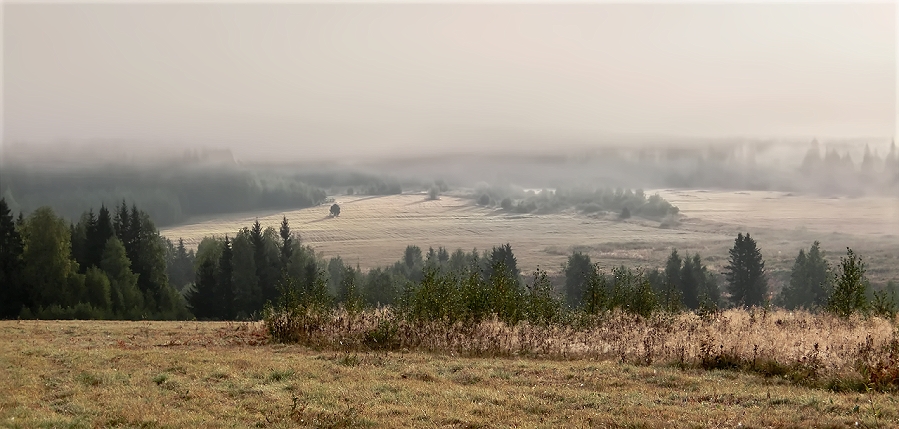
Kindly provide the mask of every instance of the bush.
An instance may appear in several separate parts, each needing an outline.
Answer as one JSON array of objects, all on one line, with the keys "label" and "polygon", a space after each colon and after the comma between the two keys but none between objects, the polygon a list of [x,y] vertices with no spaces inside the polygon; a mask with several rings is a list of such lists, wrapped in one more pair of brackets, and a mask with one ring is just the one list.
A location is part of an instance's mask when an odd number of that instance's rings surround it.
[{"label": "bush", "polygon": [[490,204],[490,198],[487,194],[483,194],[478,198],[477,202],[479,205],[486,206]]},{"label": "bush", "polygon": [[501,205],[502,209],[508,211],[512,209],[512,202],[511,198],[507,197],[503,199],[502,198]]}]

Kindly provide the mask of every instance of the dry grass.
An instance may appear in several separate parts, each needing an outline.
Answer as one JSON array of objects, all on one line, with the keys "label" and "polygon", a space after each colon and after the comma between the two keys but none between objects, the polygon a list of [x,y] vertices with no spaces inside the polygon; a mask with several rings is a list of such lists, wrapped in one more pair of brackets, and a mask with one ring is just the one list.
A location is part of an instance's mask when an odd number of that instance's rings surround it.
[{"label": "dry grass", "polygon": [[293,229],[301,233],[303,241],[327,257],[340,256],[348,263],[366,268],[389,265],[399,260],[406,245],[427,246],[484,250],[507,242],[511,243],[521,268],[527,271],[539,267],[555,272],[575,249],[588,253],[594,261],[606,266],[619,265],[654,267],[663,265],[673,246],[684,252],[701,252],[712,270],[720,271],[737,233],[749,231],[760,245],[770,271],[789,269],[800,248],[808,248],[814,240],[820,240],[833,261],[850,246],[869,261],[871,280],[879,284],[899,277],[899,200],[892,198],[835,199],[764,192],[660,191],[663,196],[680,207],[685,219],[677,228],[660,228],[659,222],[636,219],[621,221],[605,216],[594,217],[571,212],[537,215],[509,214],[499,210],[477,206],[471,200],[445,196],[429,202],[425,193],[375,197],[338,196],[342,211],[339,218],[328,218],[328,205],[287,212],[242,214],[197,220],[188,224],[163,229],[162,234],[171,238],[183,237],[188,245],[195,246],[205,235],[233,233],[258,219],[263,226],[279,227],[282,215],[287,216]]},{"label": "dry grass", "polygon": [[[432,427],[734,427],[887,427],[899,424],[899,407],[894,396],[871,392],[836,392],[803,387],[782,378],[719,370],[682,369],[665,365],[634,365],[599,356],[577,359],[471,358],[421,352],[365,352],[331,348],[321,352],[298,345],[263,344],[259,324],[184,322],[101,322],[0,321],[0,369],[0,426],[9,427]],[[823,326],[819,329],[839,329],[850,338],[831,341],[834,346],[855,344],[855,336],[866,330],[879,339],[890,329],[877,323],[853,327]],[[805,348],[786,341],[776,353],[791,353]],[[751,331],[740,349],[765,336]],[[729,317],[733,332],[749,322]],[[792,320],[788,332],[805,331]],[[631,352],[640,356],[639,346]]]},{"label": "dry grass", "polygon": [[620,312],[561,325],[537,326],[523,323],[510,327],[496,320],[464,324],[412,322],[397,320],[384,310],[353,315],[339,313],[335,315],[297,318],[292,326],[285,325],[288,320],[275,318],[267,322],[275,337],[321,348],[358,351],[375,349],[408,350],[476,357],[530,357],[556,359],[588,359],[609,360],[640,365],[659,364],[683,368],[736,369],[780,377],[802,385],[841,390],[865,390],[869,388],[892,391],[899,389],[899,332],[893,322],[879,318],[846,320],[833,316],[799,312],[752,310],[730,310],[701,317],[691,313],[672,315],[658,314],[648,319]]}]

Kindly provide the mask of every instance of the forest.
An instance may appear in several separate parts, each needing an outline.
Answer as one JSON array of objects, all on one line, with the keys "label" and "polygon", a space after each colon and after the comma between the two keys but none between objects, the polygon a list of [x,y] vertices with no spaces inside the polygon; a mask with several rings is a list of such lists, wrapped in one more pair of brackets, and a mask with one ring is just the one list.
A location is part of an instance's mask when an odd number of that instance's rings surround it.
[{"label": "forest", "polygon": [[875,290],[866,278],[866,263],[849,248],[837,263],[828,261],[818,242],[798,251],[788,285],[776,292],[770,290],[760,247],[749,234],[738,233],[723,273],[709,272],[700,254],[681,254],[673,248],[664,267],[600,267],[579,251],[570,255],[558,282],[544,270],[522,274],[510,243],[483,250],[407,247],[396,263],[364,272],[336,257],[325,260],[304,244],[285,216],[278,230],[255,223],[224,237],[206,237],[195,252],[160,235],[149,215],[134,204],[86,211],[75,224],[67,222],[47,206],[15,218],[5,200],[0,198],[2,318],[18,318],[259,320],[284,307],[356,310],[390,307],[398,316],[452,322],[496,317],[511,325],[521,322],[569,324],[578,315],[618,310],[646,317],[659,312],[695,312],[702,315],[728,308],[777,307],[827,312],[847,318],[855,313],[892,318],[896,313],[899,288],[894,280]]}]

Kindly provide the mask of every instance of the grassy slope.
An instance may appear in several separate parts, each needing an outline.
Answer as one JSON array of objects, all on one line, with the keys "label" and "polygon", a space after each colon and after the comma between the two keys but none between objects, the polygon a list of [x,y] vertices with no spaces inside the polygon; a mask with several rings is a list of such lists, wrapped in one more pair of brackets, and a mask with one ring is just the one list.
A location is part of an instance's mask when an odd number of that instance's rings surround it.
[{"label": "grassy slope", "polygon": [[299,346],[266,345],[257,325],[187,322],[108,322],[0,321],[0,392],[0,427],[262,427],[327,426],[570,427],[735,427],[798,427],[899,426],[899,406],[895,397],[884,394],[835,393],[804,388],[759,376],[722,371],[681,370],[662,366],[635,366],[608,361],[577,360],[477,359],[419,353],[359,354],[312,350]]}]

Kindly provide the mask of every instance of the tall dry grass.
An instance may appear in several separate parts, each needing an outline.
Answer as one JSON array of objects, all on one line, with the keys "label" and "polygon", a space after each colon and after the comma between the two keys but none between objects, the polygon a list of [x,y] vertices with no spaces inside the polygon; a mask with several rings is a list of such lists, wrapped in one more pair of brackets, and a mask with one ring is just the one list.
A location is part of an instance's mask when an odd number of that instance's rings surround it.
[{"label": "tall dry grass", "polygon": [[317,348],[351,351],[380,350],[408,350],[476,357],[523,356],[552,359],[589,359],[616,360],[627,363],[673,365],[693,368],[742,370],[786,378],[795,383],[839,390],[899,390],[899,334],[894,321],[877,318],[841,318],[801,311],[729,310],[704,316],[691,313],[654,315],[648,318],[616,311],[596,316],[582,316],[565,324],[535,325],[524,322],[510,326],[495,319],[479,322],[459,323],[409,321],[394,316],[388,308],[352,314],[341,311],[325,314],[271,315],[265,323],[274,341],[297,342]]}]

